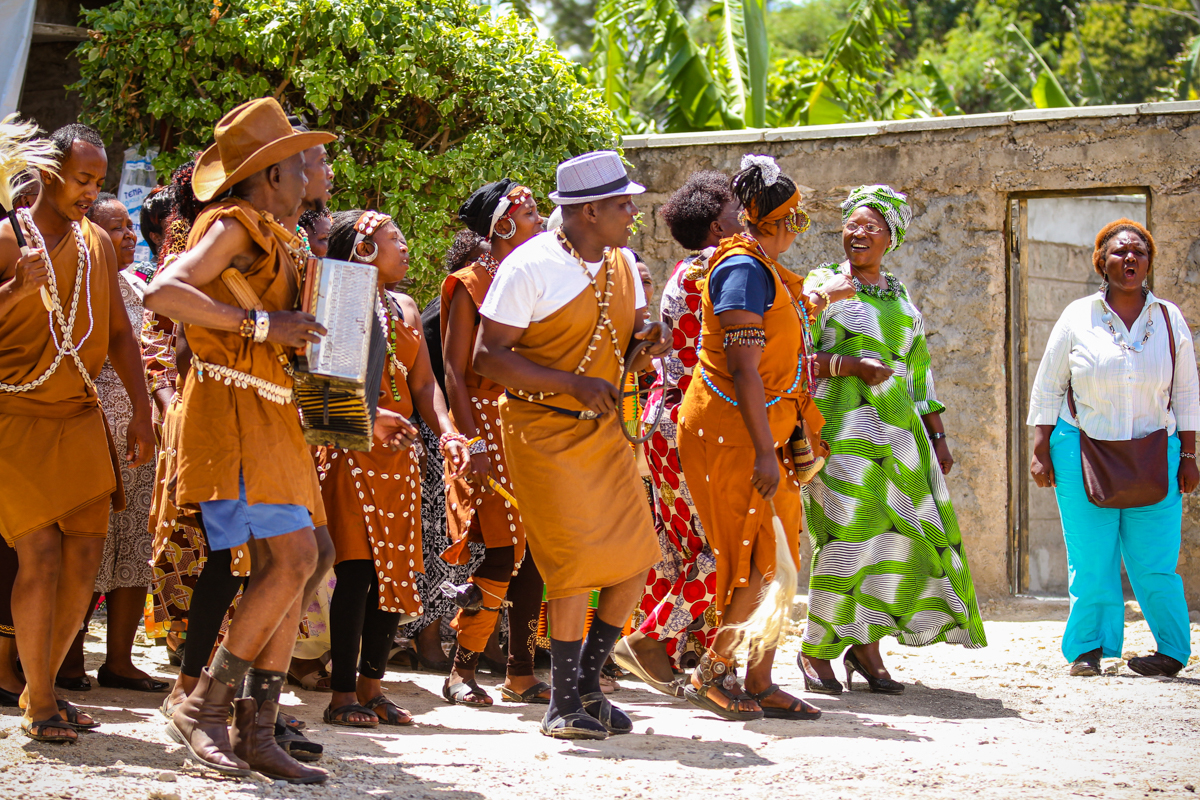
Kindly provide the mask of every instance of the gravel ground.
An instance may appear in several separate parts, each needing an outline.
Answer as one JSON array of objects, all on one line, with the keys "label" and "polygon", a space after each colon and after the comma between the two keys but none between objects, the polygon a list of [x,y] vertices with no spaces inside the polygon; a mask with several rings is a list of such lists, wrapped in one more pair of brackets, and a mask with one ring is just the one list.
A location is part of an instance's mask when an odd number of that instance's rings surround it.
[{"label": "gravel ground", "polygon": [[[901,697],[854,691],[838,697],[807,696],[826,713],[816,722],[761,721],[743,724],[726,722],[625,679],[614,699],[634,716],[636,733],[597,743],[557,743],[536,733],[542,709],[499,702],[488,711],[448,706],[438,697],[442,678],[425,673],[389,672],[385,686],[393,698],[418,716],[414,728],[353,731],[320,722],[327,696],[298,690],[283,699],[306,722],[309,737],[325,745],[330,782],[318,787],[293,787],[266,780],[221,778],[184,760],[181,747],[170,742],[155,707],[162,697],[100,688],[67,695],[105,724],[73,746],[33,744],[20,733],[15,709],[2,709],[0,729],[0,798],[98,798],[105,800],[207,800],[211,798],[419,798],[684,798],[710,793],[717,797],[932,798],[1195,797],[1200,785],[1200,670],[1196,656],[1176,679],[1143,678],[1130,672],[1121,659],[1104,660],[1104,677],[1071,679],[1058,648],[1067,608],[1063,601],[1015,600],[984,607],[990,647],[973,651],[942,645],[916,650],[885,641],[884,652],[893,676],[909,686]],[[1146,625],[1132,602],[1127,611],[1126,657],[1154,648]],[[792,635],[781,649],[775,679],[788,688],[803,686],[795,662],[799,639]],[[173,677],[162,648],[136,648],[141,667],[162,677]],[[89,669],[102,661],[102,627],[95,626],[89,642]],[[1192,645],[1200,651],[1200,622],[1192,622]]]}]

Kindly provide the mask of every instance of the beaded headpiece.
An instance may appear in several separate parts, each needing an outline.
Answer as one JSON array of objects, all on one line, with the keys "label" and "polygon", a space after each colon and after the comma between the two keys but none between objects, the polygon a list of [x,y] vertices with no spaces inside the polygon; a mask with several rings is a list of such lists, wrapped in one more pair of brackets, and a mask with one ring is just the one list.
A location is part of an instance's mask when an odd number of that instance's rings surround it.
[{"label": "beaded headpiece", "polygon": [[373,210],[366,210],[355,224],[356,235],[351,250],[351,258],[367,263],[373,262],[378,255],[378,246],[372,242],[374,248],[369,255],[362,255],[357,252],[358,245],[371,236],[381,227],[392,219],[390,216]]}]

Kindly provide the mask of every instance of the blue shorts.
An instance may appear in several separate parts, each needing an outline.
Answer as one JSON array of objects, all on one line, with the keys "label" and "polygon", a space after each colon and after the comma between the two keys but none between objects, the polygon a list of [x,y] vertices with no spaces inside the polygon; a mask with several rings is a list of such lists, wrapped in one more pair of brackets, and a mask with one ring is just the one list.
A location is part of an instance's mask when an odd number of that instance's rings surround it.
[{"label": "blue shorts", "polygon": [[299,505],[285,504],[259,504],[251,505],[247,503],[244,476],[239,474],[239,499],[204,501],[200,503],[203,527],[209,548],[213,550],[231,549],[246,544],[251,538],[264,539],[312,527],[312,518],[307,508]]}]

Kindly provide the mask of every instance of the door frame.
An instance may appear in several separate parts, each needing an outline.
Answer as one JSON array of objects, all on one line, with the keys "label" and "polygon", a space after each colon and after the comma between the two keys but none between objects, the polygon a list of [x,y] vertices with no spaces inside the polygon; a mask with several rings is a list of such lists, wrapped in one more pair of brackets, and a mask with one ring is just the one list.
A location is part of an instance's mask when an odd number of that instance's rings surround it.
[{"label": "door frame", "polygon": [[[1030,459],[1025,417],[1022,411],[1027,401],[1029,390],[1027,378],[1028,365],[1027,302],[1028,267],[1026,242],[1028,234],[1027,201],[1033,199],[1127,195],[1143,195],[1146,199],[1146,228],[1153,232],[1153,192],[1150,186],[1106,186],[1088,189],[1015,191],[1006,193],[1005,232],[1006,282],[1007,286],[1005,367],[1009,380],[1007,419],[1008,423],[1008,542],[1007,575],[1011,595],[1027,594],[1028,582],[1028,482],[1025,475]],[[1153,287],[1153,272],[1149,280]]]}]

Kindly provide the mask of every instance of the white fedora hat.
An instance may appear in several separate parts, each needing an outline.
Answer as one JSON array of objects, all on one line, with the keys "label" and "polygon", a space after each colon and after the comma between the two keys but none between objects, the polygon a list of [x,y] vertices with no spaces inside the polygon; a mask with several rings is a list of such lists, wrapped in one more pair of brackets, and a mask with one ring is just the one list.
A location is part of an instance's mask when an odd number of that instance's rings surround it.
[{"label": "white fedora hat", "polygon": [[557,170],[557,191],[550,193],[550,200],[559,205],[581,204],[623,195],[642,194],[646,188],[630,180],[619,154],[614,151],[596,151],[576,157],[561,163]]}]

